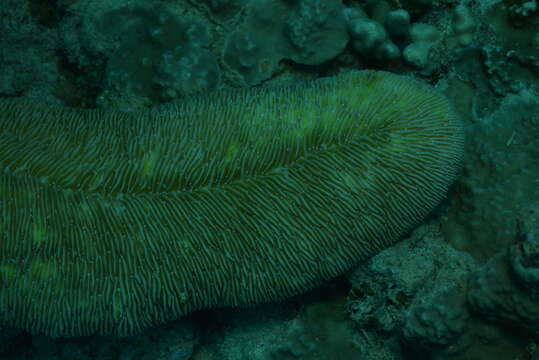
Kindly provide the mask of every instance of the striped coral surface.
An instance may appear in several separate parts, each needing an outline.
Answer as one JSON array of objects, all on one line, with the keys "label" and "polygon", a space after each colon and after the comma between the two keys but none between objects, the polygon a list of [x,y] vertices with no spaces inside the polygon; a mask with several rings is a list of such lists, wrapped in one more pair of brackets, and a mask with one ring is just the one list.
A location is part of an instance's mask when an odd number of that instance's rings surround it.
[{"label": "striped coral surface", "polygon": [[345,74],[290,87],[214,93],[149,110],[126,113],[107,110],[85,110],[56,107],[14,99],[0,99],[0,324],[56,336],[103,334],[126,335],[172,320],[198,309],[252,304],[281,299],[311,288],[342,273],[360,261],[391,245],[407,230],[423,218],[438,203],[457,174],[463,146],[462,127],[445,98],[431,88],[411,79],[381,72],[364,71]]}]

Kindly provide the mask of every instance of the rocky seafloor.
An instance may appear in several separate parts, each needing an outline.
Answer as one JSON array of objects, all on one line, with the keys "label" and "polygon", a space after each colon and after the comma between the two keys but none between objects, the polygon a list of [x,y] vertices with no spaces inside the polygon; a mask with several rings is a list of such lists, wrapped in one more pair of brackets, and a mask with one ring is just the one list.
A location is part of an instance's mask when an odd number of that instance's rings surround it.
[{"label": "rocky seafloor", "polygon": [[[117,338],[101,336],[55,339],[10,328],[0,329],[0,359],[243,360],[289,359],[382,360],[412,359],[513,360],[539,359],[539,5],[536,0],[421,0],[365,1],[313,0],[216,0],[192,1],[104,0],[0,0],[0,97],[20,97],[77,108],[107,107],[128,111],[220,89],[265,86],[327,76],[352,69],[377,69],[415,77],[448,95],[465,124],[466,145],[462,171],[447,197],[429,217],[396,245],[375,256],[346,275],[311,292],[277,304],[267,304],[245,309],[220,309],[203,311],[132,337]],[[148,33],[142,42],[137,34]]]}]

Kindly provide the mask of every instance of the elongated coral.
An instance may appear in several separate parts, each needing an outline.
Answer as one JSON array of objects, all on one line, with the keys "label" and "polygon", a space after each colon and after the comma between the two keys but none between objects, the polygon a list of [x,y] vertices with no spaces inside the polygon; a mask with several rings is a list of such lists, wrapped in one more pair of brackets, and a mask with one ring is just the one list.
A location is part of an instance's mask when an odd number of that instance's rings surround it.
[{"label": "elongated coral", "polygon": [[382,72],[355,72],[294,87],[222,93],[206,98],[194,98],[154,110],[127,113],[99,110],[85,111],[45,106],[39,103],[8,99],[0,100],[0,324],[53,335],[130,334],[203,308],[244,305],[279,299],[307,290],[340,274],[358,262],[395,242],[399,236],[426,215],[439,201],[456,175],[462,152],[462,127],[445,98],[420,82]]}]

